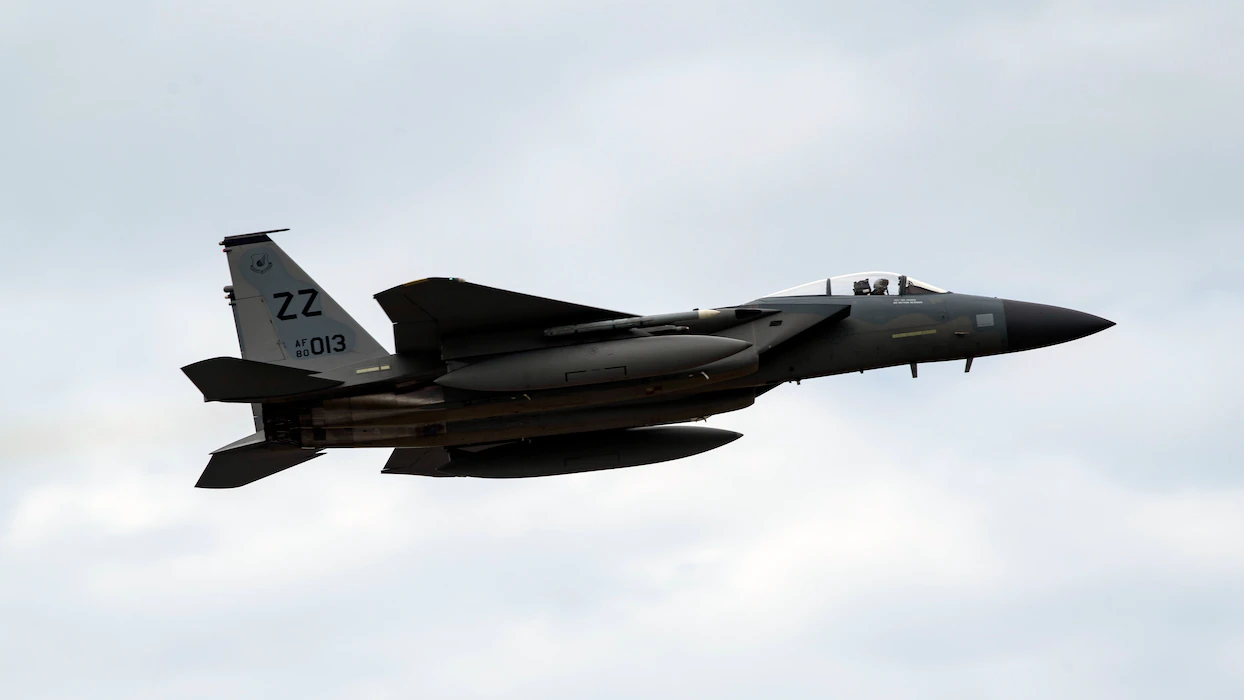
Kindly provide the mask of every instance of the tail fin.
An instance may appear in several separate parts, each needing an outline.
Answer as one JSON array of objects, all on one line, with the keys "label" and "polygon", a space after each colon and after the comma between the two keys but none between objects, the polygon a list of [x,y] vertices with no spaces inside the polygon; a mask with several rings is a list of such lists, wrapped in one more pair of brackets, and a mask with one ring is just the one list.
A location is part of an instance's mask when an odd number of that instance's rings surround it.
[{"label": "tail fin", "polygon": [[226,237],[221,243],[227,255],[232,279],[231,287],[226,288],[234,314],[243,359],[289,366],[319,372],[390,354],[352,318],[267,235],[278,230]]}]

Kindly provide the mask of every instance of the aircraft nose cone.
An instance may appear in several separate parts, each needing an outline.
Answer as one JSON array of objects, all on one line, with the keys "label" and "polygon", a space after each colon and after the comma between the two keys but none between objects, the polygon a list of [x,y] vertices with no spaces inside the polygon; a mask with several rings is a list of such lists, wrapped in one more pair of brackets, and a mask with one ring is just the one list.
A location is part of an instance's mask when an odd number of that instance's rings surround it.
[{"label": "aircraft nose cone", "polygon": [[1008,351],[1013,352],[1053,345],[1081,338],[1114,326],[1113,322],[1090,314],[1055,306],[1007,300],[1003,300],[1008,342]]}]

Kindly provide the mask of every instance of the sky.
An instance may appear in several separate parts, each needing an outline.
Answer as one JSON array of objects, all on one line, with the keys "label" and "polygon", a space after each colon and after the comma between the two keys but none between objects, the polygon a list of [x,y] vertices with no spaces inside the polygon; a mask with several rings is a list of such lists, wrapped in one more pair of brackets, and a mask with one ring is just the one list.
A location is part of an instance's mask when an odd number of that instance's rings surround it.
[{"label": "sky", "polygon": [[[9,0],[0,7],[0,297],[7,328],[0,355],[8,369],[0,410],[0,688],[19,698],[686,698],[1236,698],[1244,696],[1244,442],[1238,424],[1244,245],[1244,7],[1235,2],[768,2],[528,0],[152,3]],[[814,279],[863,270],[895,270],[953,291],[1067,306],[1116,321],[1110,331],[1052,349],[924,367],[914,382],[904,367],[789,384],[708,424],[745,433],[729,446],[682,461],[607,472],[510,481],[383,476],[384,450],[342,450],[236,491],[192,489],[210,451],[252,431],[246,407],[205,403],[179,367],[238,350],[226,301],[222,236],[288,226],[278,243],[385,345],[392,333],[372,294],[409,280],[438,275],[639,314],[733,305]]]}]

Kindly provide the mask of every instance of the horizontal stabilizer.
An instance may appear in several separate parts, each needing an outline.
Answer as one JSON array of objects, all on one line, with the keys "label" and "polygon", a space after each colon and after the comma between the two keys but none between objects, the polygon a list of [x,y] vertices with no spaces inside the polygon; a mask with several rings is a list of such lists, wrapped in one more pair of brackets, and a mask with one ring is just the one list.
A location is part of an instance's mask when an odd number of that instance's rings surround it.
[{"label": "horizontal stabilizer", "polygon": [[235,358],[219,357],[197,362],[181,369],[200,390],[206,401],[237,402],[258,402],[269,399],[323,391],[340,385],[344,382],[312,376],[315,372],[311,370]]},{"label": "horizontal stabilizer", "polygon": [[320,452],[283,445],[276,445],[264,442],[262,432],[215,451],[195,486],[199,488],[236,488],[266,477],[319,456]]}]

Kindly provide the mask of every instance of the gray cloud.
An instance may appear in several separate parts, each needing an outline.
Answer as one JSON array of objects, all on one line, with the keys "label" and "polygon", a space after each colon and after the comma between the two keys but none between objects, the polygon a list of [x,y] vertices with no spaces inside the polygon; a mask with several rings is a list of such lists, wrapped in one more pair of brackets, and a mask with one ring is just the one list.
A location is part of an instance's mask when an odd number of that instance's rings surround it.
[{"label": "gray cloud", "polygon": [[[23,697],[377,697],[822,697],[1237,697],[1244,688],[1243,493],[1233,408],[1244,379],[1238,366],[1241,232],[1241,12],[1231,3],[956,3],[931,11],[884,3],[536,3],[199,4],[174,10],[144,4],[16,3],[0,25],[0,86],[17,107],[0,113],[7,168],[0,169],[0,290],[5,298],[7,401],[0,411],[0,685]],[[876,371],[779,388],[748,411],[712,419],[747,436],[723,450],[669,465],[512,483],[382,477],[383,453],[342,451],[235,492],[190,489],[209,452],[248,429],[241,408],[204,404],[176,367],[237,349],[220,287],[227,282],[218,236],[287,225],[281,245],[386,343],[386,320],[369,295],[413,278],[439,274],[640,313],[735,303],[804,281],[859,269],[896,268],[950,289],[1067,305],[1119,321],[1112,331],[1068,346],[980,361],[966,377],[958,365]]]}]

